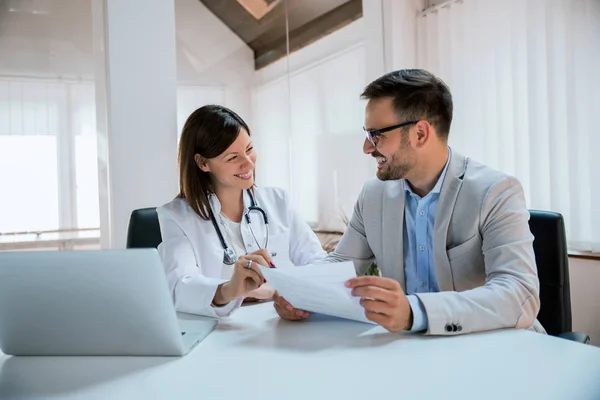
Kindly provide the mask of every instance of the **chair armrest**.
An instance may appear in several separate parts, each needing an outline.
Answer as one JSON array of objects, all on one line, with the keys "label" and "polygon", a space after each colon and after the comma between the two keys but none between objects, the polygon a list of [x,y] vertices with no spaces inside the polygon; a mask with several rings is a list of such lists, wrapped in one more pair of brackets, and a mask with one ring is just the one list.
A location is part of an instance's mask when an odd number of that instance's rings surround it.
[{"label": "chair armrest", "polygon": [[569,340],[584,344],[589,344],[590,340],[590,339],[589,335],[583,332],[564,332],[566,333],[559,334],[558,337]]}]

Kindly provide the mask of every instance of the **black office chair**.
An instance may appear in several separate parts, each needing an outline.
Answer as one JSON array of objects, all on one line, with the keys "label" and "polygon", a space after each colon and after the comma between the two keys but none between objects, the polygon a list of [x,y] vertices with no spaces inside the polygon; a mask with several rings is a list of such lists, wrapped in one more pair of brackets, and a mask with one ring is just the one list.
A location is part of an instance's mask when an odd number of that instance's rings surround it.
[{"label": "black office chair", "polygon": [[156,208],[152,207],[150,208],[146,208],[134,210],[131,215],[128,228],[126,248],[156,248],[162,241]]},{"label": "black office chair", "polygon": [[563,217],[560,213],[546,211],[530,210],[530,218],[529,223],[530,229],[535,238],[533,245],[540,283],[540,297],[541,305],[538,320],[546,330],[548,334],[574,341],[587,344],[591,340],[587,334],[580,332],[572,332],[572,323],[570,293],[569,268],[566,237]]}]

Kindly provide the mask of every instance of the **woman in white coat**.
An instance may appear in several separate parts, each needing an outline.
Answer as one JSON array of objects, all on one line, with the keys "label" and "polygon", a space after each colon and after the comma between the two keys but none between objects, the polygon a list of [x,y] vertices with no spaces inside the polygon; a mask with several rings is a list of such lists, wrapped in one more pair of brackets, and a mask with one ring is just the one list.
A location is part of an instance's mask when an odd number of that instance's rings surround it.
[{"label": "woman in white coat", "polygon": [[286,192],[280,189],[255,187],[254,171],[257,158],[246,123],[236,113],[224,107],[211,105],[199,108],[190,115],[184,125],[179,145],[180,192],[175,199],[157,209],[163,242],[158,246],[177,311],[215,317],[227,316],[246,299],[270,299],[275,292],[265,281],[257,265],[270,266],[304,265],[322,260],[326,255],[316,235],[292,208]]}]

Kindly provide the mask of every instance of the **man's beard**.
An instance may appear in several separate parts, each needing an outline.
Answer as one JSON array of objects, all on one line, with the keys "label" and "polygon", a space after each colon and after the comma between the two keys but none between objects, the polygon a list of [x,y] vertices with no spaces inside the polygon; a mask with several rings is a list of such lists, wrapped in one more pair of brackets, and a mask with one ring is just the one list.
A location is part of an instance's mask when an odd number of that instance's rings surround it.
[{"label": "man's beard", "polygon": [[[399,162],[397,155],[393,154],[386,162],[387,165],[383,168],[377,170],[377,176],[381,181],[404,179],[413,167],[415,165],[416,159],[414,150],[411,148],[408,136],[408,132],[403,132],[402,135],[400,147],[400,152],[403,156],[403,160]],[[376,150],[372,154],[373,157],[385,157]]]},{"label": "man's beard", "polygon": [[406,161],[398,163],[396,155],[394,155],[386,161],[387,165],[383,168],[377,170],[377,176],[380,180],[384,181],[391,180],[403,179],[412,168],[412,164]]}]

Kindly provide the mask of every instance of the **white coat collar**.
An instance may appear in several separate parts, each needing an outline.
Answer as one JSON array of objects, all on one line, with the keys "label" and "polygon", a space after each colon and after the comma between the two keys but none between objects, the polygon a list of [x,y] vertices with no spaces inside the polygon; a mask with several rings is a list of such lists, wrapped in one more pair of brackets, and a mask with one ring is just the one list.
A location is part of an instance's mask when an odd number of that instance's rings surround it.
[{"label": "white coat collar", "polygon": [[[211,193],[208,197],[209,202],[212,210],[215,216],[216,217],[220,215],[221,209],[221,204],[218,198],[215,193]],[[247,190],[243,191],[244,212],[244,216],[249,212],[249,208],[252,203],[250,196]],[[256,202],[256,192],[257,191],[253,190],[253,194]]]}]

